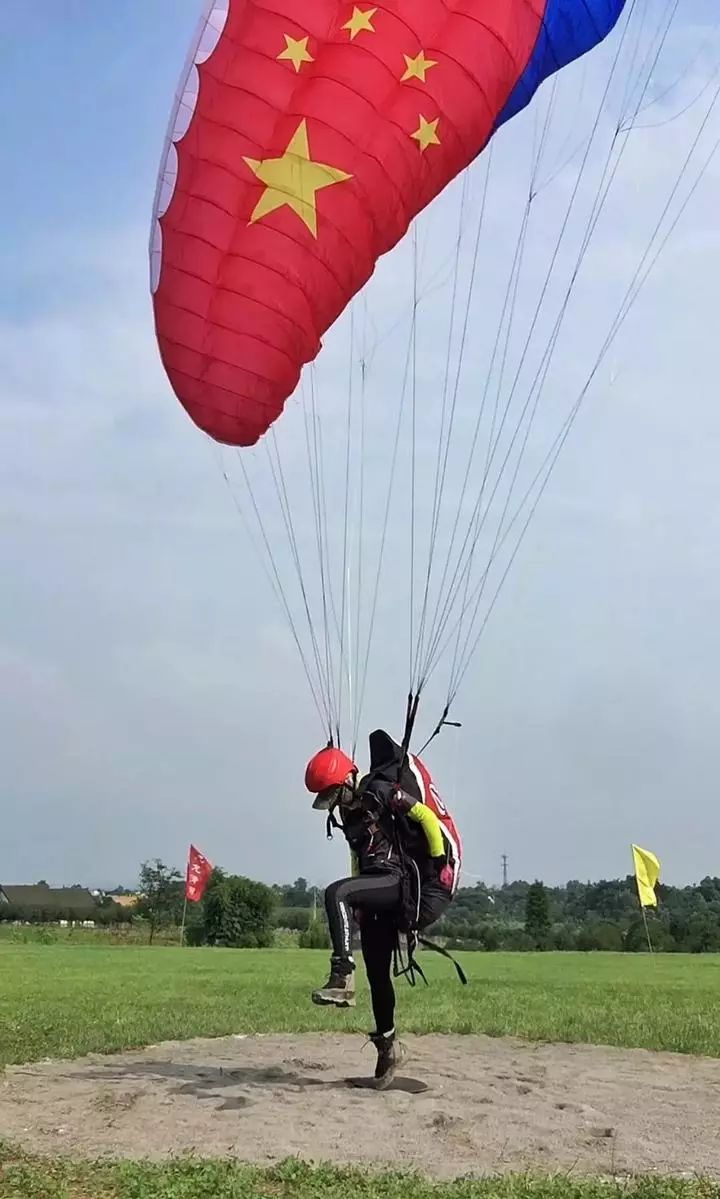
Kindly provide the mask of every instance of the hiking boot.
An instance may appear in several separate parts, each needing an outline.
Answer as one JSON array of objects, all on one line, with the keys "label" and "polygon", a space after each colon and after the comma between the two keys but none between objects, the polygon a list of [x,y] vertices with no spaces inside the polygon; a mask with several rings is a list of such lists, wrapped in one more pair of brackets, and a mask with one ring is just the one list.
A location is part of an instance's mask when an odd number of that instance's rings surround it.
[{"label": "hiking boot", "polygon": [[355,984],[354,965],[344,962],[339,962],[332,959],[329,980],[324,987],[312,992],[312,1002],[318,1005],[342,1007],[354,1007],[356,1002],[355,997]]},{"label": "hiking boot", "polygon": [[396,1039],[394,1030],[387,1034],[371,1033],[370,1038],[376,1049],[378,1057],[375,1072],[376,1088],[380,1090],[385,1089],[390,1085],[399,1067],[403,1064],[407,1057],[406,1047]]}]

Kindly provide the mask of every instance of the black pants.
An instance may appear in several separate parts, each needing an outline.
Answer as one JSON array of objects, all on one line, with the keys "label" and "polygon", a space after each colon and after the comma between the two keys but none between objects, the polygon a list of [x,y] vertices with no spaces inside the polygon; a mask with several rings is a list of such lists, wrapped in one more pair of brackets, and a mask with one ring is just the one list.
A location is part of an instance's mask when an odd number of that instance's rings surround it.
[{"label": "black pants", "polygon": [[[359,916],[361,947],[371,993],[371,1000],[377,1033],[390,1032],[394,1025],[395,994],[392,979],[392,958],[397,939],[396,915],[400,897],[400,882],[396,875],[389,873],[371,874],[338,880],[328,886],[324,895],[332,946],[334,968],[352,970],[352,910],[357,910]],[[419,929],[425,929],[437,920],[450,902],[450,893],[438,884],[428,884],[421,888]]]}]

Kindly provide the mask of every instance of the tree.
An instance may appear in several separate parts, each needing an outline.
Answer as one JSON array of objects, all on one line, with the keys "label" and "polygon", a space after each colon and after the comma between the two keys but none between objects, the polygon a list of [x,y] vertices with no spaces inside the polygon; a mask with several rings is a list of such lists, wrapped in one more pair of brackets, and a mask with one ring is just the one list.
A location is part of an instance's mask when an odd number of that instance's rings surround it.
[{"label": "tree", "polygon": [[711,913],[698,914],[692,916],[689,922],[688,933],[685,949],[692,953],[718,952],[720,948],[720,925],[715,917]]},{"label": "tree", "polygon": [[205,901],[205,928],[206,940],[209,945],[245,948],[259,948],[271,945],[273,937],[273,913],[276,897],[272,889],[264,884],[239,876],[229,876],[219,881],[209,889]]},{"label": "tree", "polygon": [[155,932],[160,925],[180,922],[182,907],[182,876],[177,869],[168,867],[159,859],[142,863],[140,870],[139,889],[140,898],[136,906],[137,913],[149,920],[150,929],[149,943],[152,944]]},{"label": "tree", "polygon": [[305,878],[299,877],[293,884],[274,888],[279,898],[281,906],[289,908],[310,908],[313,904],[313,898],[316,888],[309,887],[308,882]]},{"label": "tree", "polygon": [[548,897],[544,884],[537,880],[528,888],[525,911],[525,931],[535,944],[536,948],[547,948],[551,926]]},{"label": "tree", "polygon": [[312,910],[309,908],[287,908],[281,907],[276,910],[274,917],[274,924],[276,928],[280,928],[303,932],[307,931],[312,922]]}]

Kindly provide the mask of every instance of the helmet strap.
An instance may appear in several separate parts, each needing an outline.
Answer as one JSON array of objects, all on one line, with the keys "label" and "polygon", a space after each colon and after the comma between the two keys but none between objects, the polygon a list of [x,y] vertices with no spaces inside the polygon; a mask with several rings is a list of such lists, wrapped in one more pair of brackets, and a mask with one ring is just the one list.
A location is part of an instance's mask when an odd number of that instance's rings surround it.
[{"label": "helmet strap", "polygon": [[336,819],[335,810],[339,804],[339,797],[331,805],[328,811],[326,822],[326,836],[328,840],[333,840],[333,828],[344,832],[343,824]]}]

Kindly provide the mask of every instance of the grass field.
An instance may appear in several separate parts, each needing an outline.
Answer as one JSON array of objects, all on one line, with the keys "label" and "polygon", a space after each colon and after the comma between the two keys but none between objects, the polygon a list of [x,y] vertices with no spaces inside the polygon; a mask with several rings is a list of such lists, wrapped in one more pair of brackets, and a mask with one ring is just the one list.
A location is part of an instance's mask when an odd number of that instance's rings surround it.
[{"label": "grass field", "polygon": [[[327,974],[325,953],[299,950],[235,951],[192,949],[2,944],[0,948],[0,1065],[137,1047],[163,1040],[241,1032],[295,1032],[331,1029],[365,1031],[372,1025],[364,984],[355,1011],[337,1013],[313,1007],[308,994]],[[449,963],[426,953],[422,958],[431,987],[399,985],[399,1022],[404,1031],[511,1034],[534,1040],[584,1042],[720,1056],[720,1023],[717,1019],[717,997],[720,990],[720,956],[662,956],[595,954],[474,954],[462,957],[471,985],[461,988]]]},{"label": "grass field", "polygon": [[[294,1032],[329,1029],[366,1030],[371,1022],[364,985],[355,1012],[329,1012],[311,1006],[308,993],[327,971],[327,954],[296,950],[242,951],[181,950],[177,948],[112,947],[99,940],[92,944],[0,944],[0,1064],[135,1047],[167,1039],[238,1032]],[[469,954],[462,957],[471,986],[460,988],[450,965],[427,954],[422,959],[432,986],[413,990],[401,983],[399,1021],[407,1031],[513,1034],[537,1040],[582,1041],[720,1055],[720,1027],[715,1017],[720,971],[720,957],[553,954]],[[616,1184],[588,1179],[523,1177],[439,1183],[409,1175],[368,1173],[292,1161],[266,1170],[236,1162],[183,1159],[162,1165],[34,1159],[0,1143],[0,1199],[417,1199],[720,1199],[720,1185],[696,1180],[636,1179]]]},{"label": "grass field", "polygon": [[293,1160],[270,1169],[258,1169],[231,1162],[182,1162],[157,1166],[137,1164],[81,1164],[35,1161],[20,1157],[0,1145],[0,1199],[720,1199],[720,1187],[707,1182],[646,1179],[613,1184],[604,1181],[574,1180],[563,1175],[549,1180],[526,1177],[434,1183],[418,1177],[395,1174],[370,1175],[366,1172],[322,1167],[313,1168]]}]

